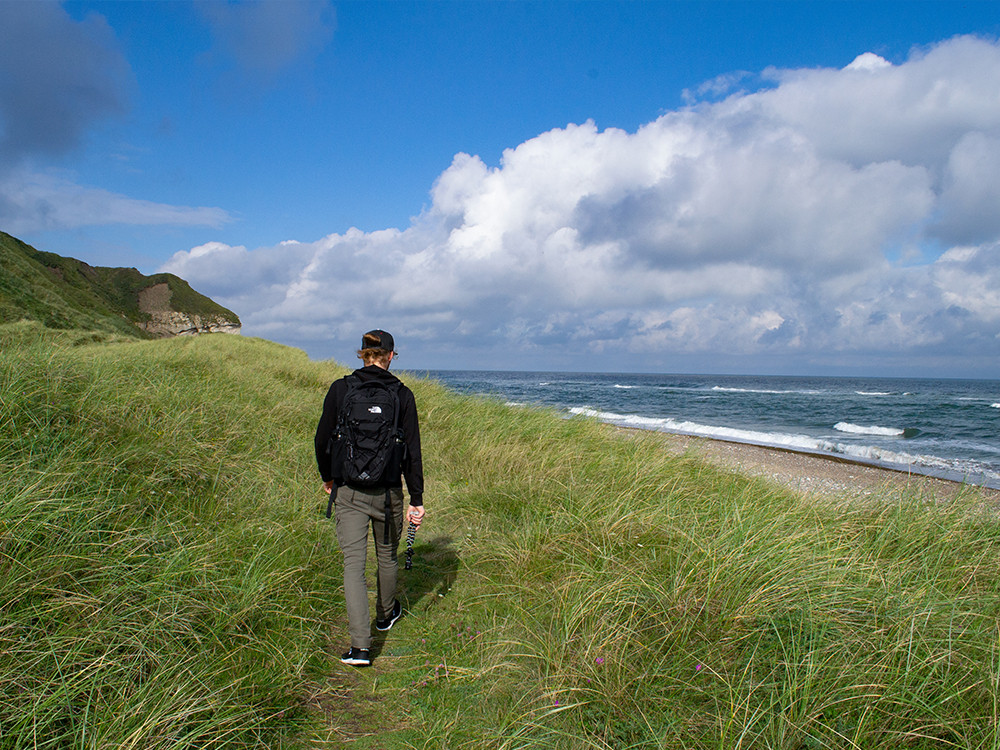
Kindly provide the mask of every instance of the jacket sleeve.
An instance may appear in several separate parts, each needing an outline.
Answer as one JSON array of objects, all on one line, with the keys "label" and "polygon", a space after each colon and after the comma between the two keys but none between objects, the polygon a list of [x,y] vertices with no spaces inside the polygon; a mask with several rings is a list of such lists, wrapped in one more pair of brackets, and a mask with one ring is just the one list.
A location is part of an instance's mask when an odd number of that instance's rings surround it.
[{"label": "jacket sleeve", "polygon": [[329,445],[335,429],[340,400],[343,396],[339,392],[338,383],[341,381],[335,381],[330,387],[324,401],[322,414],[316,429],[315,440],[315,451],[319,472],[324,482],[333,480],[330,462]]},{"label": "jacket sleeve", "polygon": [[409,504],[415,506],[423,506],[423,476],[421,446],[417,411],[414,397],[411,391],[404,386],[400,395],[401,420],[407,449],[407,461],[403,473],[409,496]]}]

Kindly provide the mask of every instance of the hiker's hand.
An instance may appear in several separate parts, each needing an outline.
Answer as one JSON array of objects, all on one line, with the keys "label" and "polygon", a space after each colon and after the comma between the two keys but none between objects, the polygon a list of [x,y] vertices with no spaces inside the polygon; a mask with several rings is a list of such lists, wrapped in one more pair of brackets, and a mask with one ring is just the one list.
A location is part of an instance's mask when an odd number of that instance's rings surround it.
[{"label": "hiker's hand", "polygon": [[423,519],[425,512],[423,506],[414,506],[410,505],[408,513],[408,519],[414,526],[419,527]]},{"label": "hiker's hand", "polygon": [[335,484],[333,480],[323,482],[323,488],[326,493],[329,494],[331,493]]}]

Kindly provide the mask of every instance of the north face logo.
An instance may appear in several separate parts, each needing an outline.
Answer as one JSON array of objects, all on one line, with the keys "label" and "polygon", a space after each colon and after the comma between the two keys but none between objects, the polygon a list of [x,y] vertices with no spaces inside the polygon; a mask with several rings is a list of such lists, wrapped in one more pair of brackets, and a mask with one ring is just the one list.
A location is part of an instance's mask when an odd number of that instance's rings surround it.
[{"label": "north face logo", "polygon": [[368,412],[375,414],[380,414],[383,412],[382,411],[381,407],[377,405],[374,405],[369,408]]}]

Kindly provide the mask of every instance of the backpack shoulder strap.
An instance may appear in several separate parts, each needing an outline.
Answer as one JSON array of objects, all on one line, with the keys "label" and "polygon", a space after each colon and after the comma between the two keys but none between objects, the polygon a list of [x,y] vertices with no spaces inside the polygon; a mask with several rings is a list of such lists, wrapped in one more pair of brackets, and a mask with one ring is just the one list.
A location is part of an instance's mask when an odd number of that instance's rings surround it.
[{"label": "backpack shoulder strap", "polygon": [[352,373],[344,376],[342,379],[345,384],[345,389],[342,395],[338,409],[337,419],[339,421],[342,415],[344,405],[351,393],[357,389],[362,383],[359,377]]},{"label": "backpack shoulder strap", "polygon": [[401,405],[401,401],[399,397],[399,393],[402,383],[397,379],[395,382],[387,386],[393,397],[394,409],[393,432],[397,432],[399,428]]}]

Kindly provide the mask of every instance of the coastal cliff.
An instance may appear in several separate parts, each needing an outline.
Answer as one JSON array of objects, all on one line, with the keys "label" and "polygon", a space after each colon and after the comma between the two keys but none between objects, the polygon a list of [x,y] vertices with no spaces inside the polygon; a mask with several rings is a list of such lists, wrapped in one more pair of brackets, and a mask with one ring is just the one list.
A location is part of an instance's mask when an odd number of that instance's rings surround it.
[{"label": "coastal cliff", "polygon": [[192,289],[186,281],[172,274],[163,273],[146,276],[134,268],[110,268],[93,266],[76,259],[38,250],[5,233],[0,232],[0,323],[36,319],[48,328],[98,330],[139,338],[158,338],[219,332],[240,334],[241,322],[235,313]]},{"label": "coastal cliff", "polygon": [[171,306],[172,291],[168,283],[162,282],[141,290],[138,294],[139,310],[150,318],[136,323],[138,327],[157,337],[196,335],[204,333],[224,333],[239,334],[241,330],[240,320],[234,315],[230,317],[218,314],[199,314],[175,310]]}]

